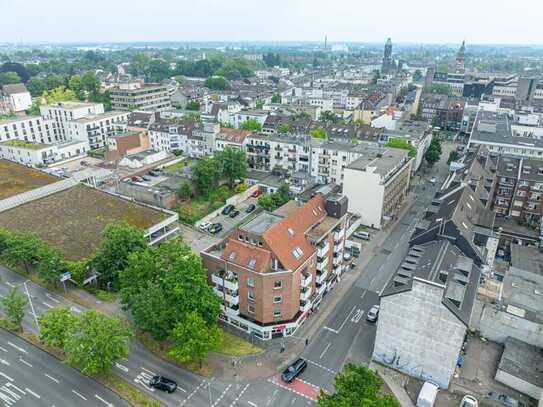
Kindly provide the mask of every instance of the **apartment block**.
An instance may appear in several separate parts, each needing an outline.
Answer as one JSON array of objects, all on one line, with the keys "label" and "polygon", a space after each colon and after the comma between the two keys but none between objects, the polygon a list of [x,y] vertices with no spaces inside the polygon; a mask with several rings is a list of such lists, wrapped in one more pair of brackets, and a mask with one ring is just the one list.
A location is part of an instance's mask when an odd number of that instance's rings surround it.
[{"label": "apartment block", "polygon": [[23,112],[31,107],[32,102],[32,98],[26,87],[22,82],[18,84],[14,84],[4,85],[1,90],[0,95],[0,99],[4,98],[3,99],[8,111],[15,112]]},{"label": "apartment block", "polygon": [[68,126],[69,122],[86,117],[99,115],[104,113],[104,108],[103,104],[97,103],[73,102],[62,102],[60,103],[40,106],[41,116],[45,119],[51,120],[53,122],[56,133],[58,137],[59,141],[66,141],[72,139]]},{"label": "apartment block", "polygon": [[126,111],[130,111],[134,110],[151,112],[168,110],[171,106],[170,95],[166,85],[154,84],[142,84],[138,82],[132,82],[130,83],[123,83],[112,89],[111,92],[112,108],[115,110]]},{"label": "apartment block", "polygon": [[201,253],[204,264],[209,274],[209,281],[215,292],[223,301],[220,320],[262,340],[293,335],[296,330],[319,305],[324,295],[332,288],[344,270],[343,257],[348,202],[344,196],[318,194],[307,202],[291,201],[273,212],[263,212],[240,226],[221,242],[210,247]]},{"label": "apartment block", "polygon": [[107,145],[108,138],[123,130],[126,126],[129,114],[129,112],[113,111],[96,114],[92,114],[66,122],[66,126],[68,130],[68,135],[70,139],[84,141],[88,141],[91,149],[101,148]]},{"label": "apartment block", "polygon": [[38,116],[33,117],[27,116],[24,117],[0,121],[0,142],[10,140],[19,140],[44,144],[50,144],[61,141],[60,137],[56,134],[53,120],[45,119]]}]

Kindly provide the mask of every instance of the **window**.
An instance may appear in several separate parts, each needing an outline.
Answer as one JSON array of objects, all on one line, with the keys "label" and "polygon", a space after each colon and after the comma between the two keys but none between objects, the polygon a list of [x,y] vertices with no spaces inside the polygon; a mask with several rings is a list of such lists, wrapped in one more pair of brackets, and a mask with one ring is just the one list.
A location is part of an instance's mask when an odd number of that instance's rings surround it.
[{"label": "window", "polygon": [[257,313],[256,312],[255,307],[252,305],[248,305],[248,313],[253,314]]},{"label": "window", "polygon": [[254,292],[252,291],[248,291],[248,300],[252,302],[254,302],[255,298]]},{"label": "window", "polygon": [[292,252],[292,253],[297,260],[303,256],[303,252],[301,248],[300,247],[296,247]]},{"label": "window", "polygon": [[287,233],[291,236],[294,236],[294,232],[292,228],[288,227],[287,231],[289,232]]},{"label": "window", "polygon": [[280,317],[281,315],[281,309],[279,308],[275,308],[273,314],[274,317]]},{"label": "window", "polygon": [[282,301],[282,296],[278,295],[280,296],[274,296],[273,298],[273,302],[276,303],[281,303]]},{"label": "window", "polygon": [[281,289],[282,287],[282,280],[278,280],[274,281],[274,289]]},{"label": "window", "polygon": [[247,277],[247,286],[250,287],[254,287],[254,278],[252,277]]},{"label": "window", "polygon": [[235,253],[234,251],[230,253],[229,257],[229,261],[231,261],[235,260],[236,256],[236,251]]},{"label": "window", "polygon": [[256,265],[256,259],[252,258],[250,260],[249,258],[248,266],[249,268],[254,269]]}]

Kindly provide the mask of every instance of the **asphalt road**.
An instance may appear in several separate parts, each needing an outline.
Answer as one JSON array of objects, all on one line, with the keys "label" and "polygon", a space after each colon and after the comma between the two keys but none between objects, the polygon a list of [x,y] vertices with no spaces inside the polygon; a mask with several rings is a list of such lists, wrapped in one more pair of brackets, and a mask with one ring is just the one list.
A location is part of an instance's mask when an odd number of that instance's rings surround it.
[{"label": "asphalt road", "polygon": [[104,407],[121,406],[130,406],[126,402],[100,384],[85,376],[41,350],[5,330],[0,330],[0,405],[9,406],[74,406],[78,405]]}]

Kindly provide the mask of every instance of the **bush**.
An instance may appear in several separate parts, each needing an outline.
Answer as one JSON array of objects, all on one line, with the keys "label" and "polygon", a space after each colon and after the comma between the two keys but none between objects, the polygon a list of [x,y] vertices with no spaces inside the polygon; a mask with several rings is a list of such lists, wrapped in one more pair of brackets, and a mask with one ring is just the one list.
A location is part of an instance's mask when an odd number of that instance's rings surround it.
[{"label": "bush", "polygon": [[240,183],[235,187],[235,191],[236,193],[240,193],[244,192],[248,189],[248,185],[244,183]]}]

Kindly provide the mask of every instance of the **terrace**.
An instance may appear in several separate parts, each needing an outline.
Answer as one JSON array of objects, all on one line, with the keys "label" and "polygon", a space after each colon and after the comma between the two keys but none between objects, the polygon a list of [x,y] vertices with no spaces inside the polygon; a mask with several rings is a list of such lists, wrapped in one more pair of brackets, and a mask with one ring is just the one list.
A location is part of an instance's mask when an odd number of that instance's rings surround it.
[{"label": "terrace", "polygon": [[43,172],[33,169],[5,160],[0,160],[0,200],[8,198],[58,181],[59,179]]}]

